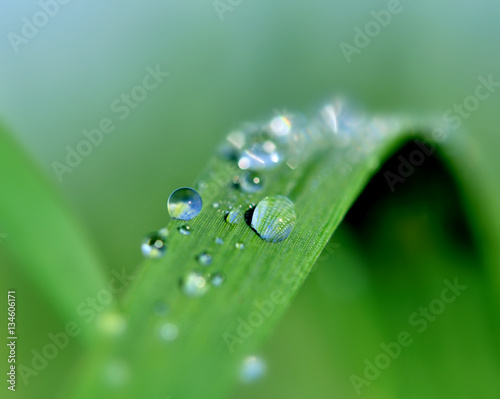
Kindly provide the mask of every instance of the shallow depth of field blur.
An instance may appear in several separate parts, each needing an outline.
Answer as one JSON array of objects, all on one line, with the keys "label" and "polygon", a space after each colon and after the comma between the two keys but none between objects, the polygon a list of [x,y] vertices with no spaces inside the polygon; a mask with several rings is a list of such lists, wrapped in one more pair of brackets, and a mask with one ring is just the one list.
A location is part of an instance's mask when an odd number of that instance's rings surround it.
[{"label": "shallow depth of field blur", "polygon": [[[352,99],[368,112],[389,111],[439,117],[474,93],[482,78],[500,82],[500,4],[495,1],[399,1],[399,12],[347,60],[340,43],[354,44],[357,28],[364,30],[378,11],[388,9],[388,1],[242,0],[219,15],[211,0],[180,1],[74,0],[62,6],[34,36],[14,49],[8,38],[9,32],[20,33],[24,17],[31,18],[41,8],[36,1],[4,2],[0,5],[0,118],[70,202],[109,268],[133,269],[141,260],[139,244],[144,234],[167,223],[166,198],[177,187],[191,185],[228,132],[245,120],[268,118],[276,110],[313,112],[327,99],[338,93]],[[233,398],[358,398],[349,376],[363,374],[366,359],[373,360],[381,350],[379,344],[394,341],[400,332],[412,330],[413,343],[361,393],[373,398],[483,397],[480,392],[491,392],[500,371],[499,347],[481,339],[497,330],[498,314],[481,294],[485,259],[480,252],[480,234],[471,230],[459,185],[438,159],[432,159],[392,193],[381,176],[367,189],[332,239],[286,316],[260,353],[267,363],[267,373],[259,383],[238,386]],[[460,117],[460,127],[473,137],[487,183],[475,195],[500,195],[498,175],[500,84],[472,111]],[[18,355],[29,359],[31,349],[44,344],[48,332],[60,330],[66,321],[49,316],[48,306],[35,287],[5,263],[0,242],[0,287],[18,289],[19,329],[30,326]],[[467,290],[421,333],[407,323],[409,317],[441,294],[444,279],[453,280],[469,281]],[[110,118],[117,127],[72,170],[58,179],[51,164],[65,161],[68,146],[74,149],[84,137],[82,130],[96,128],[103,118]],[[18,398],[33,398],[55,386],[79,349],[71,344],[58,359],[25,387],[18,375]],[[141,102],[116,112],[116,101],[140,84],[152,68],[169,73]],[[37,206],[36,198],[20,201],[20,206]],[[471,364],[467,372],[456,364]]]}]

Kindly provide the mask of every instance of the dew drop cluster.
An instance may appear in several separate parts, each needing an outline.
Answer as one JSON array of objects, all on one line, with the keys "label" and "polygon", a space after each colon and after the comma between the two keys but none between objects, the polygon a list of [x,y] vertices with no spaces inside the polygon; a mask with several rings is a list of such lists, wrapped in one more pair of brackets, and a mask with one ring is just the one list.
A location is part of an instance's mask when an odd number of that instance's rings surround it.
[{"label": "dew drop cluster", "polygon": [[[309,187],[311,194],[320,187],[323,179],[328,178],[334,173],[344,177],[351,173],[356,162],[370,156],[381,140],[400,129],[400,124],[391,119],[366,118],[360,114],[353,113],[343,100],[336,99],[327,103],[311,118],[284,110],[275,113],[268,121],[247,123],[230,132],[219,154],[228,169],[210,174],[196,186],[197,190],[189,187],[182,187],[172,192],[167,201],[167,211],[173,221],[169,226],[145,237],[141,245],[141,250],[145,258],[158,259],[166,255],[169,247],[168,242],[172,234],[192,243],[198,242],[195,238],[204,233],[197,228],[196,217],[203,211],[214,218],[214,224],[223,222],[224,228],[218,236],[208,237],[204,241],[205,248],[199,248],[189,261],[194,265],[182,269],[176,277],[179,290],[188,298],[200,298],[223,287],[226,281],[226,275],[218,266],[223,248],[234,251],[235,256],[252,244],[242,238],[251,235],[259,236],[262,245],[278,245],[293,236],[297,221],[293,192],[298,180],[297,176],[308,162],[323,151],[331,147],[337,149],[333,169],[320,170]],[[164,301],[158,301],[152,308],[159,319],[157,326],[158,338],[165,343],[176,341],[181,334],[181,327],[168,318],[171,309]],[[241,363],[240,378],[243,382],[255,382],[265,374],[266,363],[258,356],[249,356]],[[280,194],[272,191],[273,180],[277,175],[282,176],[282,172],[290,176],[289,182]],[[111,315],[104,323],[107,329],[117,331],[123,328],[122,320]],[[240,238],[227,238],[225,231],[233,234],[246,233]]]}]

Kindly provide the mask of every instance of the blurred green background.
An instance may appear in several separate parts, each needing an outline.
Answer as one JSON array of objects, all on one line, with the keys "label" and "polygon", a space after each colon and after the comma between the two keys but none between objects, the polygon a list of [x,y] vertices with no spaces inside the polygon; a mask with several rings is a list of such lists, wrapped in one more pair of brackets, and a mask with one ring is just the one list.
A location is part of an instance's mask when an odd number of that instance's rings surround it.
[{"label": "blurred green background", "polygon": [[[0,116],[72,204],[110,270],[121,266],[131,270],[142,260],[138,244],[145,233],[161,227],[168,221],[165,202],[172,189],[192,183],[225,135],[243,121],[269,117],[276,108],[310,112],[334,94],[345,94],[371,112],[386,111],[439,116],[474,92],[480,75],[500,81],[499,25],[500,5],[497,1],[400,1],[401,11],[348,63],[340,47],[341,42],[353,43],[356,27],[362,28],[375,17],[369,13],[387,8],[388,1],[343,1],[243,0],[219,17],[212,1],[72,1],[63,6],[34,37],[14,51],[7,34],[21,32],[23,17],[31,18],[41,7],[32,0],[18,4],[3,2],[0,6],[1,33],[0,50]],[[449,238],[441,212],[458,194],[453,187],[444,192],[439,189],[450,174],[429,172],[438,183],[415,178],[403,194],[380,199],[379,216],[363,219],[372,234],[361,234],[359,225],[348,224],[332,239],[333,255],[320,263],[262,354],[268,361],[269,372],[259,384],[239,387],[235,397],[300,398],[357,397],[348,376],[362,373],[364,359],[376,356],[379,343],[389,341],[407,327],[407,316],[439,295],[443,279],[463,276],[469,283],[469,291],[436,322],[443,325],[422,335],[377,381],[362,390],[366,398],[492,397],[500,370],[495,311],[483,288],[486,279],[479,246],[471,244],[462,255],[461,243]],[[498,150],[500,143],[499,127],[500,91],[492,93],[462,124],[477,146],[477,167],[482,175],[479,195],[495,209],[491,199],[500,195]],[[24,297],[24,316],[33,330],[20,352],[29,355],[29,349],[43,344],[47,331],[57,331],[65,322],[49,315],[49,306],[30,283],[3,266],[1,284],[32,292],[29,298]],[[51,164],[65,161],[67,145],[73,148],[85,137],[81,131],[96,128],[103,118],[110,118],[117,127],[60,183]],[[170,75],[121,121],[110,105],[143,81],[147,67],[158,67]],[[50,386],[57,385],[59,372],[79,351],[71,346],[28,388],[18,390],[19,397],[36,397],[33,392],[50,392]],[[500,212],[488,215],[498,226]]]}]

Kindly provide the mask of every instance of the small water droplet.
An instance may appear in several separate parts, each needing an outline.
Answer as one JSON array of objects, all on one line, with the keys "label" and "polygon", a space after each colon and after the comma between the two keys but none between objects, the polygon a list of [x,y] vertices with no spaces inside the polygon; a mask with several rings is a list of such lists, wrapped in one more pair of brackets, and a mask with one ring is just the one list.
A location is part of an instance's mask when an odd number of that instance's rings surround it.
[{"label": "small water droplet", "polygon": [[252,215],[251,225],[257,232],[261,238],[269,242],[277,243],[284,240],[289,236],[295,225],[296,219],[296,215],[294,205],[288,198],[279,195],[264,198],[259,202]]},{"label": "small water droplet", "polygon": [[116,336],[120,335],[125,331],[126,327],[126,321],[124,317],[120,314],[115,312],[105,312],[107,313],[100,314],[97,319],[97,324],[99,331],[107,335],[112,336]]},{"label": "small water droplet", "polygon": [[145,257],[155,259],[160,258],[164,256],[166,252],[166,236],[158,233],[152,233],[146,237],[143,241],[141,245],[141,251]]},{"label": "small water droplet", "polygon": [[236,188],[239,187],[240,182],[240,178],[237,174],[236,176],[233,176],[232,181],[232,183]]},{"label": "small water droplet", "polygon": [[178,337],[178,333],[179,333],[177,325],[176,325],[172,323],[164,323],[160,328],[160,337],[165,340],[168,341],[173,341]]},{"label": "small water droplet", "polygon": [[261,191],[263,188],[263,179],[258,173],[254,172],[245,172],[239,181],[239,186],[241,190],[247,193],[255,193]]},{"label": "small water droplet", "polygon": [[159,235],[165,238],[167,238],[169,234],[169,231],[167,227],[163,227],[165,228],[160,229],[158,232]]},{"label": "small water droplet", "polygon": [[224,243],[223,239],[222,239],[219,237],[218,236],[215,240],[215,243],[221,245]]},{"label": "small water droplet", "polygon": [[240,242],[236,242],[238,243],[235,243],[235,248],[240,249],[238,250],[243,250],[245,246],[244,247],[244,243]]},{"label": "small water droplet", "polygon": [[130,376],[131,372],[129,365],[125,361],[117,359],[114,359],[106,364],[103,374],[103,378],[107,384],[115,388],[122,386],[126,383]]},{"label": "small water droplet", "polygon": [[229,212],[226,217],[226,221],[231,224],[236,224],[242,221],[244,217],[243,213],[238,209],[236,209]]},{"label": "small water droplet", "polygon": [[165,302],[161,301],[158,301],[154,306],[154,310],[155,314],[159,316],[163,316],[168,313],[169,309],[169,307]]},{"label": "small water droplet", "polygon": [[206,294],[210,286],[207,281],[208,277],[206,274],[198,271],[192,271],[185,275],[181,281],[181,287],[183,292],[186,296],[193,297],[200,297]]},{"label": "small water droplet", "polygon": [[184,225],[179,227],[178,226],[178,230],[180,234],[185,235],[190,235],[191,233],[191,229],[189,225]]},{"label": "small water droplet", "polygon": [[199,194],[194,189],[185,187],[176,190],[168,197],[168,212],[173,219],[190,220],[197,216],[200,212],[202,208],[202,200]]},{"label": "small water droplet", "polygon": [[290,116],[283,113],[283,114],[275,116],[271,121],[269,125],[270,129],[272,133],[279,137],[285,136],[289,134],[292,128],[292,124]]},{"label": "small water droplet", "polygon": [[254,382],[258,380],[264,376],[267,368],[265,362],[260,358],[256,356],[250,356],[245,358],[242,365],[240,372],[240,378],[242,382],[246,383],[250,383]]},{"label": "small water droplet", "polygon": [[212,205],[212,207],[216,209],[220,207],[220,204],[218,202],[214,202]]},{"label": "small water droplet", "polygon": [[245,148],[241,152],[238,159],[238,165],[241,170],[255,170],[270,169],[278,165],[282,161],[282,157],[278,150],[278,148],[274,142],[268,138],[262,137],[255,140]]},{"label": "small water droplet", "polygon": [[211,264],[212,262],[212,256],[210,253],[206,252],[203,252],[196,257],[196,258],[198,262],[202,265],[207,266]]},{"label": "small water droplet", "polygon": [[221,286],[225,279],[225,275],[221,272],[217,272],[211,276],[210,281],[211,285],[217,287]]}]

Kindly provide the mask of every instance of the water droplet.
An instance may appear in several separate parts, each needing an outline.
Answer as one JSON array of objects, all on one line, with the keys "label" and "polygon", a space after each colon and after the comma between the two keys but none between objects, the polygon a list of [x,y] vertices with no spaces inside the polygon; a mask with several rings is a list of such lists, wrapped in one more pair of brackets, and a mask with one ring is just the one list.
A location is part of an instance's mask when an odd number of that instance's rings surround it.
[{"label": "water droplet", "polygon": [[245,143],[246,139],[245,137],[245,133],[242,131],[233,131],[228,135],[227,139],[229,143],[233,146],[238,149],[241,149]]},{"label": "water droplet", "polygon": [[191,229],[189,225],[185,225],[178,227],[178,230],[180,234],[185,235],[190,235],[191,233],[190,229]]},{"label": "water droplet", "polygon": [[158,233],[152,233],[146,237],[143,241],[141,245],[141,251],[145,257],[155,259],[160,258],[164,256],[166,252],[166,236]]},{"label": "water droplet", "polygon": [[242,365],[240,372],[240,378],[242,382],[246,383],[250,383],[254,382],[258,380],[264,376],[267,368],[265,362],[260,358],[256,356],[250,356],[245,358]]},{"label": "water droplet", "polygon": [[165,302],[161,301],[158,301],[154,306],[154,310],[155,314],[159,316],[163,316],[168,313],[169,309],[169,307]]},{"label": "water droplet", "polygon": [[207,281],[208,278],[206,274],[198,271],[190,271],[181,281],[181,287],[184,294],[190,297],[200,297],[206,294],[210,286]]},{"label": "water droplet", "polygon": [[255,172],[245,172],[239,181],[239,186],[241,190],[247,193],[255,193],[261,191],[263,188],[263,180],[261,176]]},{"label": "water droplet", "polygon": [[268,140],[261,143],[255,143],[241,153],[238,162],[239,168],[243,170],[254,170],[269,169],[274,167],[280,163],[281,158],[277,150],[277,146],[272,141]]},{"label": "water droplet", "polygon": [[159,235],[165,238],[167,238],[169,234],[169,231],[167,227],[163,227],[165,228],[160,229],[158,232]]},{"label": "water droplet", "polygon": [[164,323],[160,328],[160,337],[165,340],[167,341],[171,341],[175,340],[178,336],[179,331],[177,325],[176,325],[172,323]]},{"label": "water droplet", "polygon": [[206,182],[202,181],[200,181],[197,186],[200,191],[202,191],[206,190],[208,186]]},{"label": "water droplet", "polygon": [[219,237],[218,236],[215,240],[215,243],[221,245],[225,242]]},{"label": "water droplet", "polygon": [[269,127],[272,133],[279,137],[285,136],[289,134],[292,128],[292,124],[290,116],[284,113],[276,116],[270,121]]},{"label": "water droplet", "polygon": [[236,242],[238,243],[235,243],[235,248],[240,249],[238,250],[243,250],[245,246],[244,247],[244,243],[240,242]]},{"label": "water droplet", "polygon": [[168,199],[168,212],[173,219],[190,220],[197,216],[200,212],[202,208],[202,200],[199,194],[194,189],[185,187],[175,190]]},{"label": "water droplet", "polygon": [[220,207],[220,204],[218,202],[214,202],[212,205],[212,207],[216,209]]},{"label": "water droplet", "polygon": [[130,368],[128,364],[122,360],[114,359],[106,364],[103,374],[103,377],[106,383],[116,388],[122,386],[126,383],[130,376],[131,372]]},{"label": "water droplet", "polygon": [[99,331],[107,335],[112,336],[117,336],[121,334],[125,331],[126,327],[126,321],[124,317],[120,314],[115,312],[105,312],[107,313],[100,314],[97,319],[97,324]]},{"label": "water droplet", "polygon": [[294,204],[287,198],[280,195],[267,197],[260,201],[254,211],[252,218],[251,225],[257,232],[261,238],[269,242],[277,243],[284,240],[289,236],[295,225],[296,219],[296,214]]},{"label": "water droplet", "polygon": [[211,276],[210,281],[211,285],[217,287],[221,286],[225,279],[225,275],[221,272],[217,272]]},{"label": "water droplet", "polygon": [[238,209],[236,209],[229,212],[226,217],[226,221],[231,224],[236,224],[242,221],[244,217],[243,213]]},{"label": "water droplet", "polygon": [[201,265],[207,266],[211,264],[212,262],[212,256],[210,253],[206,252],[203,252],[196,257],[196,258]]}]

